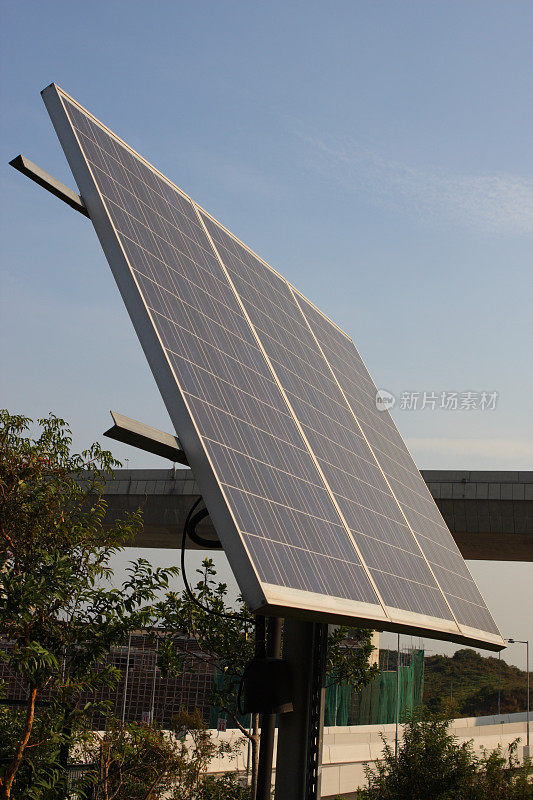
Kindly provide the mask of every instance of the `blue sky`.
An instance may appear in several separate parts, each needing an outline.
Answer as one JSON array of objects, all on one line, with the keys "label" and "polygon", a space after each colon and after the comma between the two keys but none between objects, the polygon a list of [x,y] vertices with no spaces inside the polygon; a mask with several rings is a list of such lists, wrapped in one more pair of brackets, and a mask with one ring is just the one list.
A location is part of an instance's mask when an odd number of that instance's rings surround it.
[{"label": "blue sky", "polygon": [[[3,404],[36,417],[52,409],[72,422],[78,447],[102,436],[110,407],[168,430],[169,420],[90,223],[9,168],[8,159],[21,152],[70,186],[74,183],[38,93],[55,80],[284,274],[353,337],[378,384],[399,398],[393,414],[420,468],[527,469],[533,465],[531,346],[533,203],[532,5],[528,2],[170,2],[2,3],[2,178],[3,328]],[[508,635],[521,635],[532,596],[525,565],[476,564],[472,569],[498,619],[494,576],[520,586],[513,609],[501,610],[500,623]],[[402,393],[444,392],[498,391],[496,410],[404,410],[399,407]],[[159,460],[118,446],[115,452],[132,466],[164,466]],[[524,608],[520,631],[509,630],[518,606]]]}]

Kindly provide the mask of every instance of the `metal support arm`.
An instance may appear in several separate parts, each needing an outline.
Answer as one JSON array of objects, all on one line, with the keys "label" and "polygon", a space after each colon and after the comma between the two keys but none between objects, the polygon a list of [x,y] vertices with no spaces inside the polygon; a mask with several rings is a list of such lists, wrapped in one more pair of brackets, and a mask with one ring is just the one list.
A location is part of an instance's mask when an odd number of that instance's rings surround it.
[{"label": "metal support arm", "polygon": [[111,411],[114,425],[102,435],[168,459],[173,462],[188,465],[186,456],[177,437],[148,425],[115,412]]},{"label": "metal support arm", "polygon": [[10,165],[60,199],[72,208],[87,217],[90,216],[81,196],[59,181],[26,158],[21,155],[19,155],[10,161]]}]

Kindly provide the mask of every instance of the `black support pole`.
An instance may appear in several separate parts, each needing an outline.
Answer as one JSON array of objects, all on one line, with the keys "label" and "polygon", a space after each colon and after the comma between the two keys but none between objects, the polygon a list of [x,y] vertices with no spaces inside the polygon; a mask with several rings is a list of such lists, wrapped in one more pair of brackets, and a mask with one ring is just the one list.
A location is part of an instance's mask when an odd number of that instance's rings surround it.
[{"label": "black support pole", "polygon": [[[276,714],[262,714],[260,725],[261,729],[257,785],[256,800],[270,800],[271,796],[273,756],[274,748]],[[270,617],[268,621],[266,643],[266,657],[279,658],[281,651],[282,618],[278,617]]]},{"label": "black support pole", "polygon": [[260,615],[256,615],[255,620],[255,658],[263,658],[266,654],[265,636],[266,626],[266,621],[264,616]]},{"label": "black support pole", "polygon": [[278,726],[278,741],[276,771],[276,800],[320,800],[322,745],[325,697],[325,673],[328,625],[288,619],[284,622],[283,647],[283,656],[292,666],[294,710],[280,716]]}]

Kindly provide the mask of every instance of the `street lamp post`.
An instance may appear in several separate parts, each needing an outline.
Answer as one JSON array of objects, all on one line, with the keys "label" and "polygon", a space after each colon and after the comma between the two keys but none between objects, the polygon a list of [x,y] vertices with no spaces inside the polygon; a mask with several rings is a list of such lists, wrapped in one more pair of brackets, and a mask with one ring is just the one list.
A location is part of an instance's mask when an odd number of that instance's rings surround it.
[{"label": "street lamp post", "polygon": [[395,758],[398,758],[399,730],[400,693],[400,635],[398,632],[397,641],[397,671],[396,678],[396,701],[395,724]]},{"label": "street lamp post", "polygon": [[131,644],[132,634],[130,630],[128,638],[128,644],[126,665],[126,669],[124,681],[124,693],[123,697],[122,718],[122,724],[125,724],[127,697],[128,683],[130,666]]},{"label": "street lamp post", "polygon": [[497,712],[499,716],[501,713],[501,651],[498,652],[498,710]]},{"label": "street lamp post", "polygon": [[517,640],[510,638],[506,640],[510,643],[518,643],[526,645],[526,660],[527,682],[527,710],[526,717],[527,737],[526,739],[528,751],[529,753],[530,741],[530,727],[529,723],[530,715],[530,684],[529,661],[529,640]]}]

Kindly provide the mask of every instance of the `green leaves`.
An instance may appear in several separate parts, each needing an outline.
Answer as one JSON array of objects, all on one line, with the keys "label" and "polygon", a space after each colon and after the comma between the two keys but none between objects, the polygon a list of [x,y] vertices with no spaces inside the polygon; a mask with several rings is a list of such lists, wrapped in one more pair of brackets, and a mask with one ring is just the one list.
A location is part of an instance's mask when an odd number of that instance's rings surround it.
[{"label": "green leaves", "polygon": [[239,786],[235,777],[205,776],[205,768],[214,757],[235,756],[238,745],[212,739],[199,712],[189,713],[183,709],[173,720],[171,730],[163,732],[147,724],[131,723],[124,725],[117,719],[109,719],[105,733],[89,732],[80,745],[78,756],[80,761],[92,763],[93,767],[86,784],[91,786],[94,800],[155,800],[162,797],[171,800],[246,800],[248,791]]},{"label": "green leaves", "polygon": [[329,683],[348,685],[356,692],[372,681],[379,671],[379,667],[375,664],[369,667],[368,661],[373,651],[373,646],[371,640],[371,630],[350,628],[343,626],[330,628],[328,639],[327,671]]},{"label": "green leaves", "polygon": [[368,787],[358,792],[358,800],[485,800],[492,797],[501,800],[526,800],[533,797],[533,787],[529,780],[532,774],[530,765],[519,766],[515,755],[516,743],[511,744],[506,758],[500,749],[477,756],[470,741],[461,743],[449,732],[448,722],[429,712],[418,711],[408,721],[403,730],[403,740],[400,744],[397,759],[391,745],[384,741],[383,759],[366,769]]},{"label": "green leaves", "polygon": [[[120,673],[104,662],[111,646],[122,641],[131,630],[152,626],[156,619],[156,600],[168,589],[169,579],[177,574],[177,568],[155,569],[143,558],[131,564],[123,587],[111,587],[104,582],[111,577],[109,559],[131,541],[143,523],[140,510],[104,527],[106,508],[103,487],[117,461],[96,443],[80,454],[71,453],[72,434],[65,422],[52,414],[37,421],[37,434],[32,438],[32,420],[0,411],[0,629],[7,644],[1,654],[18,685],[29,695],[30,687],[36,694],[38,703],[45,697],[56,715],[49,734],[56,743],[67,734],[53,733],[55,723],[62,731],[68,720],[81,722],[80,698],[116,683]],[[23,758],[15,788],[19,796],[29,796],[33,785],[51,786],[57,778],[57,747],[38,760],[34,753],[43,746],[36,737],[42,734],[41,723],[44,717],[37,704],[35,723],[29,717],[25,732],[19,724],[11,752],[22,746]],[[73,730],[71,721],[65,729]]]},{"label": "green leaves", "polygon": [[10,655],[6,658],[10,669],[16,673],[18,677],[23,679],[29,684],[36,686],[44,684],[50,675],[59,669],[59,662],[56,654],[48,649],[37,641],[31,641],[28,645],[24,646],[16,645]]}]

